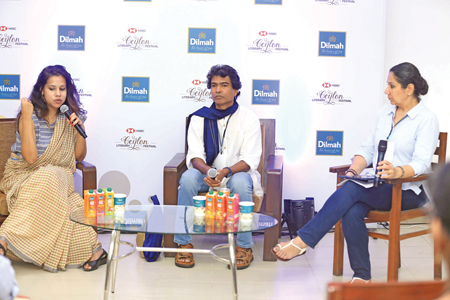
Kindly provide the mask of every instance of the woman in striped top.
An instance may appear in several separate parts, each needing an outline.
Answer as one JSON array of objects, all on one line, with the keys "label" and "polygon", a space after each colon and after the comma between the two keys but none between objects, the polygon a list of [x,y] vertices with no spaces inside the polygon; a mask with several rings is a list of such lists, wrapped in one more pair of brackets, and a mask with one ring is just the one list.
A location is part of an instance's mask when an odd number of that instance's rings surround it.
[{"label": "woman in striped top", "polygon": [[[47,66],[40,74],[29,98],[21,98],[21,110],[17,117],[16,143],[12,147],[11,157],[7,162],[0,188],[7,196],[7,202],[10,215],[0,228],[0,255],[5,255],[12,259],[17,259],[33,263],[53,273],[67,268],[83,266],[85,271],[91,271],[106,263],[106,255],[93,229],[70,221],[69,216],[70,212],[83,207],[83,200],[74,190],[73,174],[75,170],[75,161],[81,161],[85,158],[87,150],[85,139],[73,128],[76,123],[84,127],[83,123],[86,119],[86,112],[82,107],[73,79],[62,65]],[[60,111],[61,105],[67,105],[72,113],[68,121]]]}]

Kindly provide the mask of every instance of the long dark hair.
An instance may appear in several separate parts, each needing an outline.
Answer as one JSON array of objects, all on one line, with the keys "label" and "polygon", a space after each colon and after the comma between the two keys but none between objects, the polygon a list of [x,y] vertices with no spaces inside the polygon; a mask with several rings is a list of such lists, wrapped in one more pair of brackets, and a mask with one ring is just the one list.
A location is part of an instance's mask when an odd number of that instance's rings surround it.
[{"label": "long dark hair", "polygon": [[[212,67],[211,68],[207,75],[207,88],[211,90],[211,81],[213,77],[218,75],[219,76],[223,78],[229,76],[233,89],[237,90],[241,89],[242,86],[239,75],[235,69],[228,65],[216,65]],[[239,91],[234,99],[236,100],[239,95],[240,95],[240,91]]]},{"label": "long dark hair", "polygon": [[394,75],[397,81],[401,84],[402,88],[406,88],[410,84],[414,84],[414,94],[419,101],[421,100],[420,95],[426,95],[428,91],[428,85],[425,79],[421,75],[417,67],[410,63],[405,62],[392,67],[390,70]]},{"label": "long dark hair", "polygon": [[[63,76],[66,82],[67,96],[63,104],[67,105],[70,111],[75,113],[78,116],[83,115],[87,113],[82,107],[76,87],[70,73],[68,73],[64,66],[58,65],[48,66],[41,71],[30,95],[28,99],[32,102],[36,116],[40,119],[44,118],[48,115],[49,111],[47,104],[42,97],[42,91],[49,78],[53,76]],[[16,117],[18,121],[21,115],[21,110]]]}]

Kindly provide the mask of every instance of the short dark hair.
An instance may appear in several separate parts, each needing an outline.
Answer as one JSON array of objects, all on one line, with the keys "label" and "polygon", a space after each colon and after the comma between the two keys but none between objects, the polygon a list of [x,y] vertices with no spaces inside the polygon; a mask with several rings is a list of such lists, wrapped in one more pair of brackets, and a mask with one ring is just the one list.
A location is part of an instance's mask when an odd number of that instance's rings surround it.
[{"label": "short dark hair", "polygon": [[[239,75],[235,69],[228,65],[216,65],[212,67],[211,68],[207,75],[207,88],[211,90],[211,81],[214,76],[219,76],[223,78],[229,76],[233,89],[238,90],[242,89],[241,88],[242,86]],[[235,100],[240,95],[240,91],[236,94]]]},{"label": "short dark hair", "polygon": [[419,101],[421,100],[420,95],[426,95],[428,91],[428,85],[425,79],[421,75],[417,67],[410,63],[405,62],[395,66],[390,69],[397,81],[401,84],[402,88],[406,88],[410,84],[414,84],[414,94]]}]

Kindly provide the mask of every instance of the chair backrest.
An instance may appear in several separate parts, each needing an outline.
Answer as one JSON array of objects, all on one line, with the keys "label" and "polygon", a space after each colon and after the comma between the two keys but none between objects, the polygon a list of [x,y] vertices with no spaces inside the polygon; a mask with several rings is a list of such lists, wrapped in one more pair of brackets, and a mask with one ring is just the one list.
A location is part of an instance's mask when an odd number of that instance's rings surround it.
[{"label": "chair backrest", "polygon": [[3,177],[3,174],[5,169],[5,165],[7,160],[11,154],[11,146],[14,144],[16,137],[15,133],[16,129],[16,119],[5,118],[1,118],[0,121],[0,181]]},{"label": "chair backrest", "polygon": [[[260,163],[257,169],[261,176],[261,183],[264,188],[266,187],[267,178],[266,169],[267,163],[269,159],[270,155],[275,155],[275,119],[260,119],[261,132],[262,146],[262,154],[260,159]],[[187,131],[186,129],[185,142],[185,155],[187,152]],[[186,119],[186,126],[187,124],[187,117]]]},{"label": "chair backrest", "polygon": [[398,300],[430,300],[438,298],[442,292],[446,282],[442,281],[425,281],[421,282],[392,282],[382,283],[360,284],[340,283],[334,282],[329,284],[327,289],[328,295],[328,300],[389,300],[393,299]]},{"label": "chair backrest", "polygon": [[434,154],[437,156],[437,163],[432,163],[432,167],[433,171],[435,169],[437,165],[441,165],[445,164],[446,159],[447,141],[447,132],[440,132],[438,138],[439,144]]}]

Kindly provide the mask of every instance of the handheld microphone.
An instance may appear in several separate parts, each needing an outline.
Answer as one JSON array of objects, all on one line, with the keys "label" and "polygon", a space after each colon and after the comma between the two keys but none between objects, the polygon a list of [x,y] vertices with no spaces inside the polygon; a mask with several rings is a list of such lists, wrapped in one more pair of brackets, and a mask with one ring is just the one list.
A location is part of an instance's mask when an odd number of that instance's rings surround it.
[{"label": "handheld microphone", "polygon": [[[378,158],[376,167],[378,167],[379,162],[383,161],[386,152],[387,146],[387,140],[381,140],[379,141],[378,150]],[[374,187],[378,187],[380,184],[380,175],[378,175],[378,171],[375,167],[375,172],[376,172],[375,176]]]},{"label": "handheld microphone", "polygon": [[215,177],[216,177],[218,173],[216,169],[214,168],[210,168],[207,173],[207,176],[211,178],[211,179],[215,179]]},{"label": "handheld microphone", "polygon": [[[217,169],[213,168],[210,168],[207,172],[207,176],[214,180],[217,175],[218,174]],[[213,191],[214,189],[215,188],[211,187],[210,186],[209,191]]]},{"label": "handheld microphone", "polygon": [[[66,118],[70,121],[71,111],[70,113],[69,109],[67,105],[63,105],[60,107],[60,111],[65,114]],[[74,127],[76,127],[75,128],[81,136],[85,139],[87,138],[87,136],[83,128],[77,123]]]}]

